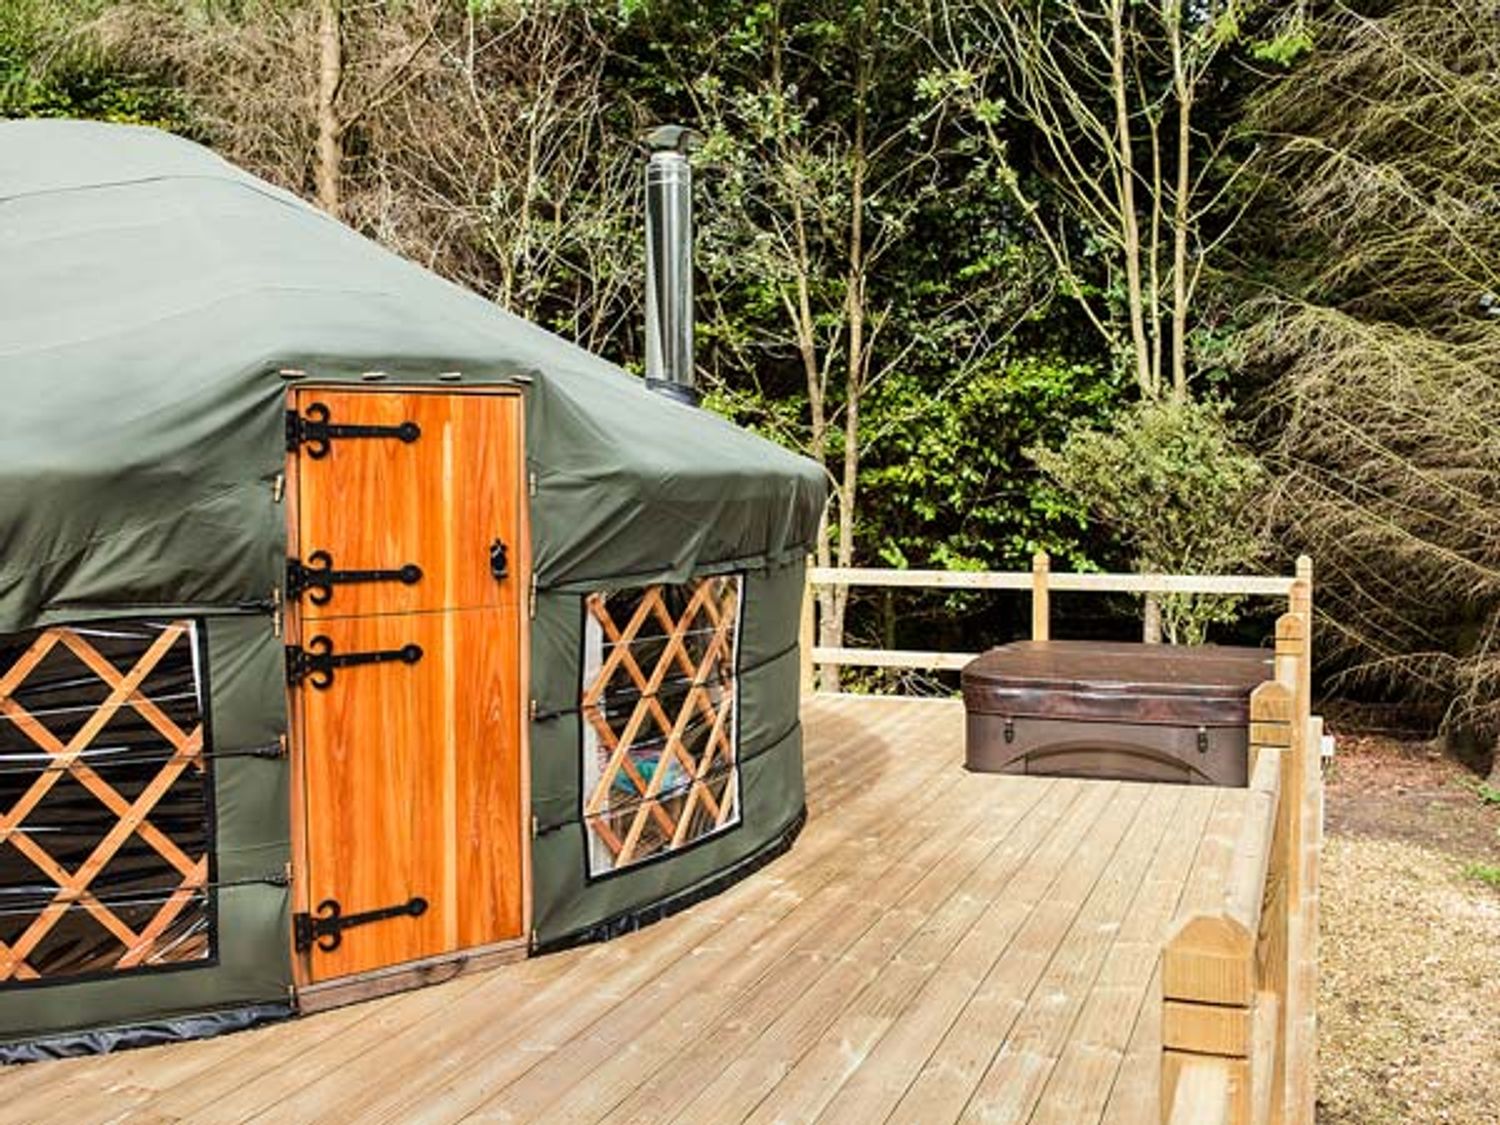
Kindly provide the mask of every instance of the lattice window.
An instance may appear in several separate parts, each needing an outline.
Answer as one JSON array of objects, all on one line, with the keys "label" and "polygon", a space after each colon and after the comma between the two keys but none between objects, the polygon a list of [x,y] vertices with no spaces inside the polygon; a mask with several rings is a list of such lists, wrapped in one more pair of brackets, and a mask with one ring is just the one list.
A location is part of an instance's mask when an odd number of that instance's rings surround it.
[{"label": "lattice window", "polygon": [[705,578],[674,586],[656,586],[592,594],[587,601],[584,680],[581,709],[584,721],[584,818],[588,829],[590,874],[603,874],[679,848],[738,823],[740,814],[737,751],[737,645],[742,578],[732,575]]},{"label": "lattice window", "polygon": [[0,637],[0,983],[13,984],[211,959],[214,939],[209,895],[210,795],[204,750],[203,694],[197,627],[191,622],[117,621]]}]

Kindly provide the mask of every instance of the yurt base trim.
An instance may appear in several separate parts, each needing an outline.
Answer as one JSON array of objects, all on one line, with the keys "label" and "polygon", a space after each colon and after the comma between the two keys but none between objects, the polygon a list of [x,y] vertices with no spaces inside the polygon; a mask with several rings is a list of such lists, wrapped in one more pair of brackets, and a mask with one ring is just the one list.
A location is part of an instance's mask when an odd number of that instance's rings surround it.
[{"label": "yurt base trim", "polygon": [[213,1037],[286,1020],[297,1014],[290,1004],[277,1003],[244,1006],[136,1024],[47,1037],[24,1042],[0,1045],[0,1065],[12,1065],[109,1053],[117,1051]]},{"label": "yurt base trim", "polygon": [[586,944],[612,940],[672,916],[718,894],[754,873],[790,850],[806,823],[806,809],[804,805],[789,823],[760,848],[732,866],[695,885],[667,898],[615,915],[596,924],[535,945],[533,955],[547,954]]},{"label": "yurt base trim", "polygon": [[420,961],[391,966],[355,976],[301,987],[297,991],[298,1013],[306,1015],[434,984],[441,984],[460,976],[523,960],[527,957],[529,945],[528,939],[520,938],[431,957]]}]

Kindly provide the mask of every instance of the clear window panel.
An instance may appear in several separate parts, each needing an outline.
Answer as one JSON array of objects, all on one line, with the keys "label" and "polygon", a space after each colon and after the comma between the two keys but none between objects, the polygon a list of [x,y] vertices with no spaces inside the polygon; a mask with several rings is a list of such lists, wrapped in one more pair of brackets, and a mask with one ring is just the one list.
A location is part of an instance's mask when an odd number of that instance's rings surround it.
[{"label": "clear window panel", "polygon": [[680,585],[659,585],[596,593],[587,598],[582,696],[584,817],[588,833],[590,874],[605,874],[681,848],[740,822],[737,744],[737,648],[743,580],[740,574],[700,578]]},{"label": "clear window panel", "polygon": [[103,972],[112,973],[208,959],[214,955],[210,905],[211,797],[205,754],[203,690],[198,629],[194,622],[112,621],[0,636],[0,987]]}]

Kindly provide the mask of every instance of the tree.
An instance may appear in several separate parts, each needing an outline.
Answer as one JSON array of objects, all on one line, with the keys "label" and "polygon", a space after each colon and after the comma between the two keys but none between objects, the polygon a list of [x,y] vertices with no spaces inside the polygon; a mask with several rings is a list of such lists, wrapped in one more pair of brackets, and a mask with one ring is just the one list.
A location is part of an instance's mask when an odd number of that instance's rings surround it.
[{"label": "tree", "polygon": [[168,70],[193,104],[196,125],[215,148],[267,178],[312,196],[329,214],[344,218],[348,149],[361,122],[400,95],[413,81],[418,60],[433,38],[443,0],[417,0],[397,6],[361,5],[346,11],[342,0],[304,0],[296,3],[256,0],[224,5],[210,0],[124,0],[103,6],[98,19],[87,28],[96,41],[119,58]]},{"label": "tree", "polygon": [[[645,42],[623,48],[638,69],[634,91],[661,116],[684,116],[708,136],[700,158],[701,237],[700,365],[712,404],[804,451],[828,469],[833,498],[814,552],[819,565],[851,566],[860,552],[883,549],[878,531],[866,527],[864,488],[903,426],[918,424],[909,411],[912,395],[939,402],[986,365],[1000,362],[1003,344],[1037,304],[1036,258],[1016,253],[1013,229],[978,172],[978,162],[946,127],[953,91],[927,80],[927,6],[887,0],[776,0],[766,3],[641,5],[634,31]],[[820,643],[838,647],[845,637],[848,591],[820,591]],[[967,207],[967,231],[944,210]],[[838,684],[839,669],[827,668],[825,683]],[[899,384],[908,394],[884,394]]]},{"label": "tree", "polygon": [[[1142,399],[1186,398],[1193,367],[1189,349],[1202,273],[1234,221],[1221,207],[1244,163],[1229,159],[1232,131],[1203,132],[1196,116],[1203,93],[1218,77],[1225,51],[1237,40],[1246,0],[1218,0],[1196,5],[1177,0],[1008,0],[950,8],[938,53],[969,108],[968,123],[1002,159],[1003,181],[1057,265],[1059,279],[1110,349],[1131,372]],[[1040,181],[1029,180],[1010,163],[1010,145],[1001,125],[1010,112],[1028,129]]]},{"label": "tree", "polygon": [[[1264,489],[1261,463],[1237,441],[1223,402],[1147,402],[1122,411],[1109,429],[1076,428],[1058,450],[1036,449],[1033,455],[1045,472],[1071,495],[1087,497],[1091,510],[1134,549],[1138,566],[1149,572],[1175,574],[1234,573],[1258,561],[1264,542],[1252,514]],[[1210,624],[1234,622],[1243,598],[1166,595],[1155,603],[1168,642],[1202,644]]]},{"label": "tree", "polygon": [[169,69],[190,101],[197,129],[226,157],[318,202],[325,210],[417,261],[589,347],[629,359],[635,338],[640,264],[636,163],[629,106],[612,116],[601,85],[610,31],[593,5],[412,0],[398,5],[347,4],[344,0],[244,0],[231,6],[204,0],[119,0],[94,27],[97,38],[119,54]]},{"label": "tree", "polygon": [[1267,212],[1258,219],[1259,242],[1243,250],[1258,279],[1271,280],[1249,308],[1258,319],[1249,337],[1250,372],[1267,381],[1260,420],[1265,454],[1276,484],[1272,513],[1284,541],[1319,560],[1322,633],[1343,670],[1335,685],[1369,681],[1410,700],[1441,703],[1449,732],[1477,731],[1492,739],[1500,727],[1500,403],[1500,222],[1496,221],[1495,190],[1500,160],[1500,1],[1401,0],[1392,4],[1335,5],[1301,33],[1316,48],[1252,106],[1253,119],[1274,149]]},{"label": "tree", "polygon": [[[991,151],[999,178],[1056,266],[1058,281],[1133,383],[1139,402],[1100,427],[1091,420],[1059,446],[1034,448],[1035,461],[1075,503],[1133,547],[1137,569],[1176,571],[1242,567],[1259,558],[1257,537],[1240,515],[1258,479],[1251,456],[1233,440],[1220,407],[1194,405],[1189,384],[1211,360],[1215,326],[1200,304],[1204,274],[1240,215],[1237,185],[1250,164],[1218,106],[1201,104],[1221,88],[1230,50],[1240,42],[1247,0],[1219,0],[1194,6],[1178,0],[1008,0],[948,7],[936,54],[967,112],[963,122]],[[1146,598],[1146,637],[1157,639],[1159,617],[1171,639],[1200,640],[1208,623],[1231,613],[1232,605],[1212,598]]]},{"label": "tree", "polygon": [[[834,499],[815,546],[818,565],[851,566],[855,558],[862,447],[861,410],[867,393],[901,356],[880,347],[893,310],[877,282],[886,258],[906,229],[915,200],[933,173],[932,137],[921,132],[927,114],[891,87],[913,81],[910,52],[897,33],[904,9],[875,0],[802,6],[793,16],[781,2],[751,6],[733,23],[714,70],[694,75],[691,87],[699,117],[710,135],[703,159],[723,178],[705,233],[709,320],[748,285],[780,311],[778,337],[790,345],[800,365],[807,412],[804,447],[810,457],[829,467]],[[831,647],[843,644],[848,590],[820,590],[820,642]],[[720,379],[726,363],[744,368],[749,357],[720,348],[714,356]],[[831,666],[823,673],[836,686],[840,669]]]}]

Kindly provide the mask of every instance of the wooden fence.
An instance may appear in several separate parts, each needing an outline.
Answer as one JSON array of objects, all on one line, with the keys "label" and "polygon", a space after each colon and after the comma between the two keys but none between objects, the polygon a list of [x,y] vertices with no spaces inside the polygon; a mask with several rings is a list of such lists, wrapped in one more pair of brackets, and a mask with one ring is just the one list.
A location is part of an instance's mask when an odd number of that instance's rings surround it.
[{"label": "wooden fence", "polygon": [[1321,719],[1310,713],[1311,629],[1311,574],[1305,566],[1290,595],[1291,609],[1276,622],[1275,676],[1252,695],[1250,735],[1252,811],[1235,846],[1231,870],[1218,905],[1177,918],[1162,955],[1162,1120],[1170,1125],[1197,1125],[1204,1122],[1252,1123],[1313,1122],[1315,1093],[1318,887],[1322,828]]},{"label": "wooden fence", "polygon": [[1032,639],[1045,640],[1050,637],[1051,601],[1053,593],[1119,593],[1145,595],[1184,594],[1290,597],[1299,578],[1311,586],[1311,561],[1299,558],[1296,577],[1219,575],[1160,575],[1052,572],[1047,553],[1036,553],[1031,572],[991,572],[809,567],[801,628],[802,683],[805,694],[816,689],[816,671],[844,666],[932,670],[959,670],[976,657],[978,653],[857,648],[818,645],[816,590],[823,588],[914,588],[928,590],[1011,591],[1028,593],[1031,597]]}]

